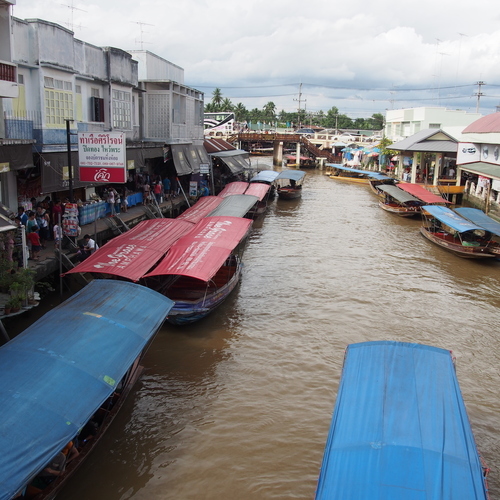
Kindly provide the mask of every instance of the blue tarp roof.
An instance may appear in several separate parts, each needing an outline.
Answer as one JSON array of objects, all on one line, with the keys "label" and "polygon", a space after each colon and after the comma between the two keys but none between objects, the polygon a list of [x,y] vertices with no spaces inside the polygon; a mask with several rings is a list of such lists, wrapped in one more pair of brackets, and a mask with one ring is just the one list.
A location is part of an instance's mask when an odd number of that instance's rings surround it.
[{"label": "blue tarp roof", "polygon": [[366,170],[360,169],[356,169],[345,166],[338,164],[333,164],[329,163],[325,165],[337,169],[341,170],[365,175],[376,179],[385,179],[389,177],[380,172]]},{"label": "blue tarp roof", "polygon": [[0,404],[2,424],[0,428],[0,499],[10,499],[59,452],[78,432],[107,398],[111,395],[126,372],[162,324],[173,305],[171,300],[145,287],[128,282],[109,280],[95,280],[69,299],[46,314],[21,334],[0,348]]},{"label": "blue tarp roof", "polygon": [[461,208],[456,208],[455,211],[456,212],[473,223],[478,225],[490,232],[500,237],[500,223],[491,218],[482,211],[474,208],[463,207]]},{"label": "blue tarp roof", "polygon": [[449,208],[437,205],[426,205],[421,208],[443,223],[456,231],[462,233],[467,231],[482,230],[483,228],[472,223],[456,213]]},{"label": "blue tarp roof", "polygon": [[301,180],[305,175],[305,171],[295,170],[283,170],[276,178],[276,180],[283,179],[291,179],[297,181]]},{"label": "blue tarp roof", "polygon": [[486,499],[486,489],[482,474],[482,468],[449,351],[425,345],[386,341],[353,344],[348,346],[331,426],[328,437],[315,498],[321,500],[341,499],[346,500],[372,499],[377,500],[399,500]]},{"label": "blue tarp roof", "polygon": [[250,181],[251,182],[259,182],[272,183],[276,178],[279,174],[278,172],[270,170],[263,170],[254,176]]}]

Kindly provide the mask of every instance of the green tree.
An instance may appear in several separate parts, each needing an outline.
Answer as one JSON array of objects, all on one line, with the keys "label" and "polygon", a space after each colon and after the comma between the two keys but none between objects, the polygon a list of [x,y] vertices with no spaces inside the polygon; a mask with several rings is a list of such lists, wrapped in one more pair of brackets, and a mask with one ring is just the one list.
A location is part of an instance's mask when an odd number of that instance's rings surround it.
[{"label": "green tree", "polygon": [[384,128],[385,124],[385,119],[383,115],[379,113],[374,113],[371,118],[370,117],[367,121],[367,125],[369,129],[374,130],[381,130]]},{"label": "green tree", "polygon": [[274,103],[272,102],[268,102],[263,108],[263,116],[266,120],[271,121],[275,121],[276,119],[276,107]]},{"label": "green tree", "polygon": [[221,88],[215,88],[212,94],[212,104],[214,107],[213,111],[221,111],[220,107],[223,100]]},{"label": "green tree", "polygon": [[247,120],[248,111],[244,105],[241,102],[234,106],[233,110],[235,114],[235,120],[238,122],[242,122],[246,120]]},{"label": "green tree", "polygon": [[232,111],[234,107],[233,104],[229,98],[224,98],[221,103],[220,106],[220,111]]}]

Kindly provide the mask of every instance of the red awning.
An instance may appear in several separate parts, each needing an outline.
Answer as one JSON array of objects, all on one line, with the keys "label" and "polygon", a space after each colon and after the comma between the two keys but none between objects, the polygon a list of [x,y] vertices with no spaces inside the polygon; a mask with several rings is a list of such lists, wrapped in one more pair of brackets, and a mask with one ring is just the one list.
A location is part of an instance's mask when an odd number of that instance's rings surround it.
[{"label": "red awning", "polygon": [[434,194],[430,192],[422,186],[420,185],[409,183],[404,183],[402,182],[397,184],[398,187],[409,193],[428,204],[441,203],[452,203],[439,196]]},{"label": "red awning", "polygon": [[259,201],[262,201],[267,194],[271,187],[270,185],[254,182],[256,183],[251,183],[245,192],[245,195],[251,195],[259,197]]},{"label": "red awning", "polygon": [[250,219],[235,217],[221,217],[208,217],[201,220],[190,233],[180,238],[171,248],[163,261],[150,273],[146,277],[165,275],[179,275],[192,277],[203,281],[207,281],[214,276],[234,249],[247,234],[252,223]]},{"label": "red awning", "polygon": [[191,222],[174,219],[168,219],[163,218],[143,221],[129,231],[111,240],[80,264],[65,274],[87,272],[108,274],[128,279],[132,281],[137,281],[153,267],[166,253],[174,242],[194,228]]},{"label": "red awning", "polygon": [[224,188],[218,195],[218,196],[223,198],[230,195],[241,194],[245,194],[245,192],[249,185],[249,183],[245,182],[233,182],[228,184],[227,184]]},{"label": "red awning", "polygon": [[175,219],[180,220],[185,220],[194,224],[198,223],[201,219],[205,217],[212,211],[219,206],[224,199],[218,196],[207,196],[199,199],[196,203],[181,214]]}]

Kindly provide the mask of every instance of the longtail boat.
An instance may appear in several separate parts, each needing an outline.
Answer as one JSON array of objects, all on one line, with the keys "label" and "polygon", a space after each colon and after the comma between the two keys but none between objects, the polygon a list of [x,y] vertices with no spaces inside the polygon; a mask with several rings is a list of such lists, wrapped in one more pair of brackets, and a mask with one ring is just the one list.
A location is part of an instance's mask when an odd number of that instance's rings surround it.
[{"label": "longtail boat", "polygon": [[278,197],[284,200],[288,200],[300,198],[302,194],[302,183],[305,176],[306,175],[304,171],[296,170],[283,170],[275,179],[277,186]]},{"label": "longtail boat", "polygon": [[340,384],[326,444],[316,492],[315,500],[406,499],[453,499],[486,500],[488,496],[485,468],[478,452],[457,378],[452,354],[448,350],[420,344],[389,341],[376,341],[348,345],[346,350]]},{"label": "longtail boat", "polygon": [[[2,426],[5,432],[0,432],[0,500],[33,498],[37,500],[53,498],[98,444],[142,371],[141,358],[174,304],[171,300],[143,286],[114,280],[96,280],[46,314],[23,332],[0,348],[0,406],[2,410]],[[56,476],[47,470],[55,460],[63,473]],[[71,458],[60,454],[71,443]]]},{"label": "longtail boat", "polygon": [[421,234],[430,241],[444,249],[464,258],[478,259],[493,258],[497,256],[491,251],[494,245],[491,232],[490,232],[464,218],[449,208],[437,205],[426,205],[422,207],[422,213],[424,218],[423,224],[420,229]]},{"label": "longtail boat", "polygon": [[384,198],[379,201],[379,206],[384,210],[402,217],[411,217],[420,214],[421,207],[424,203],[410,194],[400,189],[397,186],[384,184],[377,187],[384,194]]},{"label": "longtail boat", "polygon": [[208,315],[226,299],[238,283],[242,268],[241,257],[245,240],[249,233],[252,220],[238,217],[208,217],[201,220],[192,231],[175,242],[171,247],[166,257],[149,273],[143,279],[143,284],[170,298],[175,304],[166,320],[173,324],[185,324],[197,321]]}]

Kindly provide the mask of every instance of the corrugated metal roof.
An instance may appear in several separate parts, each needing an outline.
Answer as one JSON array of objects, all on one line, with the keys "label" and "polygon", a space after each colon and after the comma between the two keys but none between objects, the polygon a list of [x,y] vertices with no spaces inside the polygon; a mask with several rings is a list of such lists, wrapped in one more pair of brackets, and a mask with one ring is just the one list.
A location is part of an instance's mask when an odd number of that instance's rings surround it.
[{"label": "corrugated metal roof", "polygon": [[483,117],[475,121],[469,125],[461,132],[465,134],[470,133],[500,133],[500,113],[498,112]]},{"label": "corrugated metal roof", "polygon": [[484,176],[499,180],[500,180],[500,165],[496,165],[482,162],[476,162],[467,164],[457,165],[457,167],[463,170],[475,173]]},{"label": "corrugated metal roof", "polygon": [[[389,148],[393,150],[404,151],[418,151],[441,152],[457,152],[457,140],[442,130],[440,129],[425,129],[407,138],[390,145]],[[449,140],[430,140],[434,136],[439,135],[443,135],[449,138]],[[425,147],[420,145],[425,143]]]},{"label": "corrugated metal roof", "polygon": [[214,153],[222,151],[228,151],[237,149],[230,144],[226,141],[221,139],[209,138],[205,138],[204,143],[205,150],[209,153]]}]

